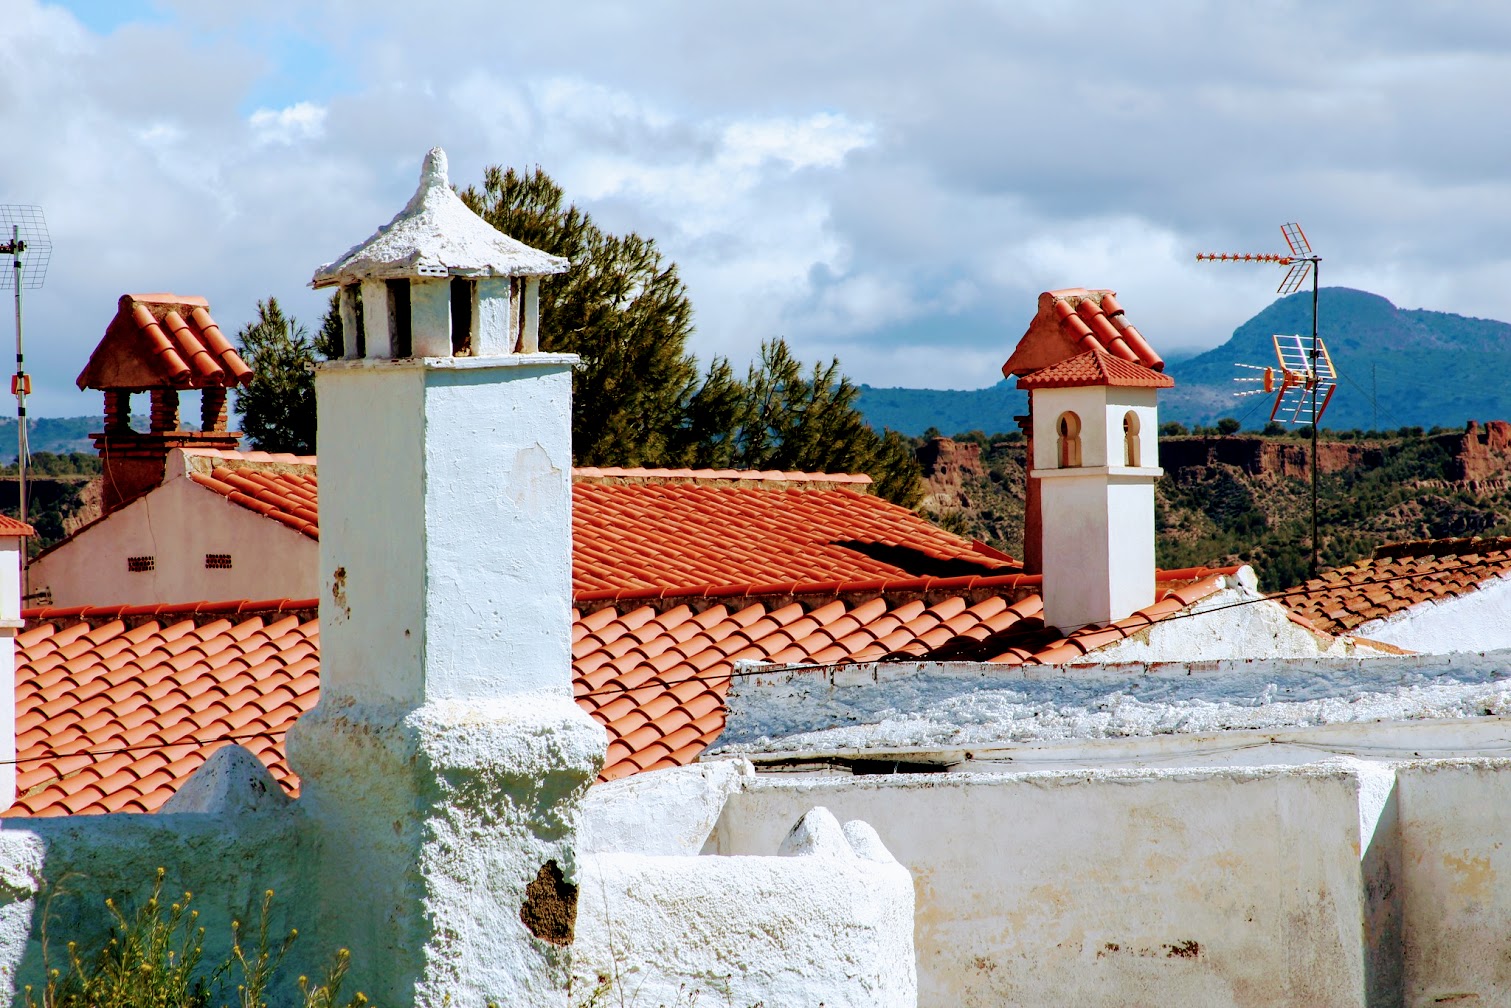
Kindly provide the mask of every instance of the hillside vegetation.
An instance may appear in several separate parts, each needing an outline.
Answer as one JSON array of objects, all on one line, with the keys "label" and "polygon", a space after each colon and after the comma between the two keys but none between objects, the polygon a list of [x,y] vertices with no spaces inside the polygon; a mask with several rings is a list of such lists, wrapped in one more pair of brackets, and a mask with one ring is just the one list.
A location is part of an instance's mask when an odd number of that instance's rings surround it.
[{"label": "hillside vegetation", "polygon": [[[1320,560],[1324,570],[1367,556],[1382,543],[1428,538],[1511,534],[1511,425],[1495,424],[1462,431],[1324,432],[1319,479]],[[1308,577],[1310,546],[1308,443],[1296,436],[1207,436],[1162,437],[1161,460],[1167,471],[1156,487],[1156,558],[1162,568],[1247,563],[1254,566],[1266,591],[1294,586]],[[1024,487],[1023,440],[1017,430],[1005,435],[962,434],[953,439],[917,440],[929,484],[924,512],[949,527],[1020,557]]]}]

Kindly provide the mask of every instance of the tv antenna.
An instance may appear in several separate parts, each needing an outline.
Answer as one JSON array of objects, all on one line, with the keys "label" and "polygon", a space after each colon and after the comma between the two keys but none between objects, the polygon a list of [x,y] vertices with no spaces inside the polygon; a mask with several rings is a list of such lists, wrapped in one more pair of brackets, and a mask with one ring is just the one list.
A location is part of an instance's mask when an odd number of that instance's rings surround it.
[{"label": "tv antenna", "polygon": [[[0,254],[10,255],[12,270],[0,270],[0,291],[8,286],[14,289],[16,344],[16,371],[12,378],[11,389],[17,400],[18,457],[17,461],[18,481],[19,519],[24,523],[28,521],[26,473],[29,460],[28,429],[26,398],[31,391],[31,380],[24,367],[22,312],[22,289],[38,289],[43,286],[51,251],[51,244],[42,208],[34,205],[0,205]],[[23,603],[26,595],[27,549],[20,550]]]},{"label": "tv antenna", "polygon": [[[1318,304],[1320,257],[1312,250],[1300,224],[1292,222],[1280,226],[1290,253],[1203,253],[1196,256],[1197,262],[1269,262],[1289,267],[1276,292],[1282,295],[1295,293],[1310,273],[1312,284],[1312,320],[1310,341],[1301,336],[1275,337],[1282,384],[1270,419],[1288,423],[1309,423],[1311,428],[1311,540],[1310,574],[1314,579],[1318,574],[1318,421],[1337,385],[1337,376],[1330,357],[1318,335]],[[1265,383],[1262,392],[1273,392],[1274,373],[1271,368],[1259,368],[1267,373],[1257,381]]]}]

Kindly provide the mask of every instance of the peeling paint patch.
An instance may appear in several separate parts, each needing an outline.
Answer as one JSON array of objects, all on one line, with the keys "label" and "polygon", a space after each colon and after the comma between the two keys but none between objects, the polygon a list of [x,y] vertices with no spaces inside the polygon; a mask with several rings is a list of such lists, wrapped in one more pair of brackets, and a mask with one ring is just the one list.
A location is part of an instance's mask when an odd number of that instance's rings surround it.
[{"label": "peeling paint patch", "polygon": [[1190,939],[1171,944],[1167,944],[1162,947],[1166,950],[1166,958],[1177,958],[1194,959],[1199,958],[1201,950],[1200,943]]},{"label": "peeling paint patch", "polygon": [[1443,864],[1458,876],[1453,884],[1453,891],[1458,895],[1473,898],[1481,897],[1487,895],[1496,878],[1496,873],[1492,867],[1488,858],[1471,856],[1466,849],[1462,857],[1444,853]]},{"label": "peeling paint patch", "polygon": [[520,919],[534,936],[553,945],[570,946],[574,938],[578,898],[578,887],[567,882],[555,859],[543,864],[536,878],[526,885],[526,898],[520,910]]},{"label": "peeling paint patch", "polygon": [[347,599],[346,587],[347,573],[343,565],[337,568],[333,574],[331,592],[333,602],[344,618],[350,619],[351,611]]}]

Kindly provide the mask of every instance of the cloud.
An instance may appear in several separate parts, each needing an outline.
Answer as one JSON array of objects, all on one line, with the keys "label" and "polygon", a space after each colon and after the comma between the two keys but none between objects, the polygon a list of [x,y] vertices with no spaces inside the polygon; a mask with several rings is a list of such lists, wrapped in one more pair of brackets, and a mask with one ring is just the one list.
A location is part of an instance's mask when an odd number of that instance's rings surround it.
[{"label": "cloud", "polygon": [[263,144],[272,143],[291,144],[297,141],[315,138],[323,134],[327,111],[325,107],[306,101],[302,101],[279,110],[260,108],[251,114],[248,121],[256,143]]},{"label": "cloud", "polygon": [[455,182],[478,181],[485,164],[542,165],[606,228],[652,235],[689,284],[697,314],[696,352],[750,359],[761,340],[782,334],[807,359],[838,353],[851,375],[873,384],[989,385],[1044,288],[1114,286],[1142,330],[1162,349],[1213,345],[1270,300],[1279,277],[1259,268],[1197,266],[1194,252],[1277,250],[1281,222],[1301,220],[1323,258],[1323,281],[1368,286],[1396,302],[1511,319],[1511,289],[1497,280],[1511,259],[1511,134],[1499,128],[1498,96],[1511,90],[1511,6],[1460,0],[1444,11],[1400,1],[1245,5],[1206,0],[1072,0],[1051,6],[952,1],[878,14],[859,0],[732,5],[582,0],[548,10],[459,0],[442,16],[402,0],[274,0],[238,7],[167,0],[145,21],[124,20],[96,32],[55,3],[12,0],[0,28],[0,130],[12,146],[0,201],[44,204],[54,233],[54,267],[31,307],[39,415],[96,410],[70,383],[125,290],[166,289],[207,295],[224,327],[234,331],[270,293],[314,323],[325,301],[303,287],[313,269],[386,222],[412,191],[421,154],[436,142],[448,147]]}]

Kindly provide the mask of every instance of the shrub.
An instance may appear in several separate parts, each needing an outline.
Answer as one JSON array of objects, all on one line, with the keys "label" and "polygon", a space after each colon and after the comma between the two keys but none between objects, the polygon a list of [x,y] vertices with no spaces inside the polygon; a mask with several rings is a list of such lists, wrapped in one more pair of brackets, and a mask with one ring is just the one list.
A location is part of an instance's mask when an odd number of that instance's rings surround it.
[{"label": "shrub", "polygon": [[[43,913],[41,940],[45,978],[40,990],[29,984],[22,989],[25,1008],[209,1008],[214,1003],[227,1004],[220,996],[228,981],[235,981],[235,1008],[267,1008],[267,995],[298,932],[293,929],[275,946],[268,929],[273,890],[265,890],[255,931],[249,946],[244,940],[241,921],[232,921],[232,949],[223,961],[208,966],[203,963],[204,928],[198,925],[199,911],[190,908],[193,897],[189,891],[166,905],[162,893],[166,871],[159,867],[149,897],[128,915],[112,897],[103,901],[112,921],[110,935],[99,950],[82,950],[76,941],[67,942],[66,969],[55,968],[50,962],[48,932],[51,897],[60,893],[55,885]],[[349,953],[344,948],[335,955],[322,983],[312,984],[302,975],[297,982],[304,1008],[361,1008],[368,1001],[360,991],[342,1006],[338,996],[349,965]]]}]

